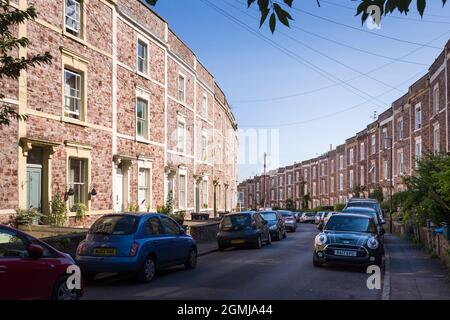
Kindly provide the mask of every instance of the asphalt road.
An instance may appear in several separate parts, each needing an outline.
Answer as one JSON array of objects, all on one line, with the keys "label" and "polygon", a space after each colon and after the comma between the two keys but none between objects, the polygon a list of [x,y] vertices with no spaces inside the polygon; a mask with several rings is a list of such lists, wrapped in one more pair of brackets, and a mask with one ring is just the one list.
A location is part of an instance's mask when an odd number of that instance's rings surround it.
[{"label": "asphalt road", "polygon": [[296,233],[289,233],[287,239],[280,242],[274,242],[269,246],[264,246],[261,250],[249,249],[234,249],[221,252],[216,252],[200,257],[198,261],[198,267],[194,270],[185,270],[182,266],[160,271],[150,284],[140,284],[131,277],[125,276],[108,276],[102,277],[86,286],[83,299],[129,299],[133,300],[148,299],[213,299],[222,300],[245,299],[263,300],[286,299],[304,299],[308,300],[331,299],[381,299],[381,290],[369,290],[366,285],[368,275],[361,268],[337,267],[314,268],[312,264],[312,246],[314,237],[317,233],[316,226],[309,225],[300,225]]}]

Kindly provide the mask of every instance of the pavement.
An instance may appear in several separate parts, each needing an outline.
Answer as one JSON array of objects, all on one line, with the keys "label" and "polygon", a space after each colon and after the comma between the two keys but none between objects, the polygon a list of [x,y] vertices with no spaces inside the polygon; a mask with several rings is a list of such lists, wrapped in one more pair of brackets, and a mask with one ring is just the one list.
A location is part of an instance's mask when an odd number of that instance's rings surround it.
[{"label": "pavement", "polygon": [[385,238],[385,245],[388,253],[390,266],[390,300],[437,300],[450,300],[450,284],[449,271],[442,266],[437,258],[432,258],[431,255],[418,246],[416,246],[407,241],[386,233]]},{"label": "pavement", "polygon": [[[301,224],[295,233],[289,233],[287,239],[280,242],[275,242],[259,250],[255,249],[229,249],[222,252],[216,251],[199,257],[197,269],[187,270],[182,266],[159,271],[151,283],[147,284],[138,283],[130,276],[112,276],[102,277],[86,285],[84,299],[88,300],[117,299],[147,300],[152,299],[201,299],[232,300],[241,299],[264,300],[284,299],[297,300],[326,300],[330,299],[345,300],[354,299],[374,300],[381,299],[382,294],[381,290],[368,290],[366,283],[369,276],[361,268],[335,267],[314,268],[312,262],[312,249],[314,237],[318,232],[316,226]],[[199,253],[204,250],[199,248]]]}]

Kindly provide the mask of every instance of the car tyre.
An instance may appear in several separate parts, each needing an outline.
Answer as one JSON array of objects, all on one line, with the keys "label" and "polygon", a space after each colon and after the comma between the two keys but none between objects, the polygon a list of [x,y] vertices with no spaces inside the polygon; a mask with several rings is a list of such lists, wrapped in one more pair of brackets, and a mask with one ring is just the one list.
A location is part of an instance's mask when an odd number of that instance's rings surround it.
[{"label": "car tyre", "polygon": [[254,249],[261,249],[262,247],[262,241],[261,236],[260,234],[257,238],[257,239],[256,243],[254,247],[256,248]]},{"label": "car tyre", "polygon": [[139,271],[137,275],[140,282],[147,283],[151,282],[155,275],[156,271],[156,266],[154,257],[150,256],[148,256],[145,260]]},{"label": "car tyre", "polygon": [[267,245],[271,245],[272,241],[270,233],[268,235],[268,239],[266,243]]},{"label": "car tyre", "polygon": [[52,300],[63,301],[71,301],[78,300],[79,298],[79,293],[76,289],[70,290],[67,286],[67,281],[68,277],[69,276],[65,275],[59,278],[56,282],[53,289],[51,298]]},{"label": "car tyre", "polygon": [[323,265],[323,263],[319,261],[315,253],[313,253],[313,266],[316,267],[322,267]]},{"label": "car tyre", "polygon": [[188,255],[187,260],[184,265],[186,269],[191,270],[191,269],[195,269],[197,265],[197,251],[195,248],[191,248]]},{"label": "car tyre", "polygon": [[281,231],[279,229],[275,239],[277,241],[281,241],[282,237]]}]

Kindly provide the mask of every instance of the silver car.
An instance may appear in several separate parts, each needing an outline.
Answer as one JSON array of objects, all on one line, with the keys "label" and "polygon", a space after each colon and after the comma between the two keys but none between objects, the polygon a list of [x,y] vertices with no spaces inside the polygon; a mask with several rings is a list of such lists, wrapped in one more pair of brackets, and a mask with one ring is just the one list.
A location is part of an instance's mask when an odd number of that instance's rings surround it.
[{"label": "silver car", "polygon": [[282,210],[278,211],[282,216],[284,220],[285,225],[285,229],[290,231],[295,232],[297,228],[297,223],[296,219],[295,214],[290,211],[287,211]]},{"label": "silver car", "polygon": [[304,212],[300,218],[300,222],[305,223],[314,223],[315,221],[315,214],[312,212]]}]

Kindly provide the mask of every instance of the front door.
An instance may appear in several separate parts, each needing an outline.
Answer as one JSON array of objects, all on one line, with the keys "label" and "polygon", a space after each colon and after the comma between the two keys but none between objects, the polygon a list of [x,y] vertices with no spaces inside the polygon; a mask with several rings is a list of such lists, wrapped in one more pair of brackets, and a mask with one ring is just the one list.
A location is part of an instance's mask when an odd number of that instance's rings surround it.
[{"label": "front door", "polygon": [[116,169],[115,182],[115,187],[114,202],[115,200],[114,208],[115,212],[122,212],[123,208],[123,173],[121,168]]},{"label": "front door", "polygon": [[42,202],[42,166],[38,165],[27,165],[27,177],[26,181],[27,199],[26,197],[27,203],[27,209],[36,209],[40,210]]}]

